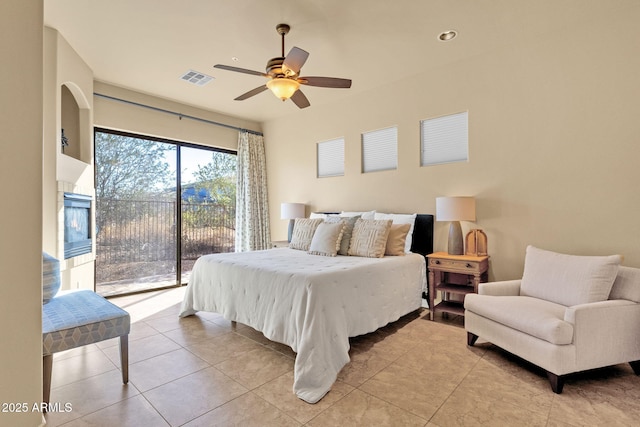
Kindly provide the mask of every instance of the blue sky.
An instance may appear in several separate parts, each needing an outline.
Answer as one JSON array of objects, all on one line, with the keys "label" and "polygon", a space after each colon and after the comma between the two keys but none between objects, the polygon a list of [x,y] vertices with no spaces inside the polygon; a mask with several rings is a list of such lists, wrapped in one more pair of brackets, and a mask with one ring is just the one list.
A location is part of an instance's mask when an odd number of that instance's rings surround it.
[{"label": "blue sky", "polygon": [[[210,162],[212,156],[211,151],[189,147],[181,147],[181,154],[182,178],[182,184],[195,182],[193,174],[197,170],[199,166],[203,166]],[[175,150],[171,150],[165,153],[165,160],[169,165],[171,172],[175,174],[176,168],[176,155]]]}]

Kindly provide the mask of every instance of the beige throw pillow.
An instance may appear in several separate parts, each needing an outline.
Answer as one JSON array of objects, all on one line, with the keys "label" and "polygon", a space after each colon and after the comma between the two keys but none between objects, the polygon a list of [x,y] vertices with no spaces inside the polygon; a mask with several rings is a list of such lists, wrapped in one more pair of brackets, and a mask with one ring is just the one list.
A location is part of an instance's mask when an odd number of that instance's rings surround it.
[{"label": "beige throw pillow", "polygon": [[342,222],[344,225],[343,232],[338,253],[338,254],[343,255],[348,255],[348,251],[353,232],[353,230],[355,223],[360,217],[359,215],[351,217],[329,217],[325,219],[325,222],[333,223],[336,222]]},{"label": "beige throw pillow", "polygon": [[355,224],[348,252],[348,255],[354,256],[373,257],[379,258],[385,255],[386,244],[392,222],[391,220],[370,220],[358,219]]},{"label": "beige throw pillow", "polygon": [[376,212],[373,219],[380,220],[385,219],[391,219],[394,225],[397,224],[410,224],[410,229],[405,240],[405,246],[404,250],[408,253],[411,252],[412,241],[415,221],[418,214],[390,214],[380,213]]},{"label": "beige throw pillow", "polygon": [[327,256],[336,256],[340,247],[341,238],[345,224],[341,222],[328,223],[330,222],[324,222],[319,224],[313,236],[309,249],[309,254]]},{"label": "beige throw pillow", "polygon": [[407,236],[411,227],[411,224],[392,224],[389,231],[389,235],[387,239],[385,255],[396,256],[400,256],[405,255],[405,245]]},{"label": "beige throw pillow", "polygon": [[308,251],[315,231],[319,224],[324,220],[320,218],[316,219],[298,218],[295,220],[293,233],[289,248],[294,249]]}]

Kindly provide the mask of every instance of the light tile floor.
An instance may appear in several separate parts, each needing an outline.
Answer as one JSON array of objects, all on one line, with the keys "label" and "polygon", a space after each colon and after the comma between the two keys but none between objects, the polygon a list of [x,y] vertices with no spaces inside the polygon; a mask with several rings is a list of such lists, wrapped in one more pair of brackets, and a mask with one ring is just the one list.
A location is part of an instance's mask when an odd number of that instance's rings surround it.
[{"label": "light tile floor", "polygon": [[294,354],[288,347],[268,340],[260,333],[244,325],[234,325],[215,314],[203,313],[187,318],[177,318],[184,288],[111,299],[130,313],[133,321],[130,337],[130,383],[123,386],[120,376],[117,339],[54,355],[51,402],[71,403],[71,412],[53,412],[46,415],[48,426],[286,426],[464,426],[484,425],[505,426],[571,426],[638,425],[640,418],[640,377],[635,376],[627,364],[572,376],[567,381],[562,395],[552,393],[543,372],[487,343],[467,347],[462,317],[438,318],[433,322],[428,320],[428,310],[411,314],[373,333],[351,339],[351,361],[341,372],[331,391],[316,405],[306,404],[292,393]]}]

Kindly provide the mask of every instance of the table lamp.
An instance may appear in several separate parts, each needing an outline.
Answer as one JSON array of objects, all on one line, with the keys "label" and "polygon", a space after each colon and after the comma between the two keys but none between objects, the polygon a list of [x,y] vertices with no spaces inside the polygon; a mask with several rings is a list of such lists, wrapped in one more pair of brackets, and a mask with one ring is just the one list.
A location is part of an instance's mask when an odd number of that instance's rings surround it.
[{"label": "table lamp", "polygon": [[448,254],[453,255],[464,255],[464,243],[460,221],[475,221],[476,217],[475,200],[473,197],[436,197],[436,221],[451,221],[448,240]]},{"label": "table lamp", "polygon": [[288,242],[291,242],[293,230],[296,218],[305,218],[305,204],[301,203],[281,203],[281,219],[290,219],[288,230]]}]

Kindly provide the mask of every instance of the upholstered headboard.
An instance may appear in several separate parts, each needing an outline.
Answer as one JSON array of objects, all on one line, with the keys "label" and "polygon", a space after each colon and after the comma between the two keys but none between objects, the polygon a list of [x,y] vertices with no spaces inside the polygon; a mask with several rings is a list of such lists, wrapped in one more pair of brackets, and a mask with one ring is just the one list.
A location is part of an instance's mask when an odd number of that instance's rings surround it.
[{"label": "upholstered headboard", "polygon": [[429,254],[433,253],[434,222],[434,215],[428,214],[417,214],[414,226],[413,236],[411,248],[412,252],[421,254],[425,256]]}]

